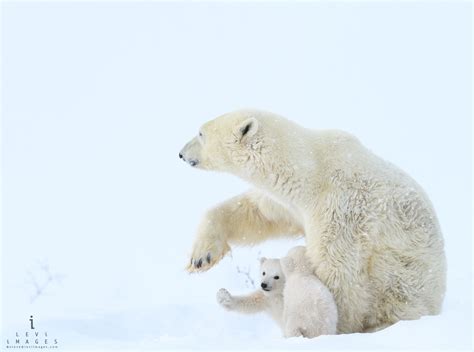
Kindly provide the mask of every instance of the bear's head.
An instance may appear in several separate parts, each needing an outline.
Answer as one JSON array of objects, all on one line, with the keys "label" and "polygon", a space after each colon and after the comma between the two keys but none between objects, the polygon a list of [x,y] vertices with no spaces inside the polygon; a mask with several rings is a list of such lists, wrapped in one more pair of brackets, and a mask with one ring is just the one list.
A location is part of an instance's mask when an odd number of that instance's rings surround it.
[{"label": "bear's head", "polygon": [[200,129],[198,135],[188,142],[179,153],[179,157],[193,167],[209,170],[223,171],[243,176],[248,176],[259,170],[264,174],[263,170],[273,166],[272,155],[277,153],[281,156],[284,152],[280,150],[281,136],[281,131],[276,131],[275,123],[280,117],[256,110],[241,110],[223,115],[204,124]]},{"label": "bear's head", "polygon": [[282,271],[279,259],[270,259],[263,257],[260,260],[260,266],[261,284],[260,286],[266,295],[282,293],[285,283],[285,277]]},{"label": "bear's head", "polygon": [[286,257],[282,258],[280,261],[282,271],[287,278],[290,275],[295,272],[300,273],[308,274],[312,274],[313,270],[311,264],[306,256],[306,248],[303,246],[297,246],[289,250]]}]

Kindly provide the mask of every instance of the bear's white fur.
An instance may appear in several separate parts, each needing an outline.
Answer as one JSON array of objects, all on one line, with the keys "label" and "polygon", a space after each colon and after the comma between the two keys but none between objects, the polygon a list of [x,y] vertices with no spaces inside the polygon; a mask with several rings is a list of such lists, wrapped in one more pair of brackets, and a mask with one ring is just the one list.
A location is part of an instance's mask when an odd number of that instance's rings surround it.
[{"label": "bear's white fur", "polygon": [[253,184],[256,189],[230,199],[207,212],[199,227],[188,268],[189,272],[199,272],[207,270],[217,263],[230,249],[230,245],[251,245],[279,236],[305,236],[308,256],[315,274],[330,290],[334,296],[338,307],[338,332],[345,333],[377,330],[403,319],[416,319],[423,315],[440,313],[445,291],[446,267],[443,240],[437,218],[429,199],[419,185],[403,171],[373,154],[354,137],[342,131],[330,130],[309,130],[273,113],[251,110],[243,110],[224,115],[204,124],[198,136],[192,139],[180,152],[180,157],[194,167],[232,173]]},{"label": "bear's white fur", "polygon": [[281,265],[286,281],[283,293],[284,300],[283,321],[284,337],[290,337],[301,336],[309,338],[313,338],[321,335],[336,334],[337,328],[337,308],[333,297],[329,290],[321,282],[314,274],[311,264],[305,255],[306,249],[302,246],[291,248],[286,257],[281,259]]},{"label": "bear's white fur", "polygon": [[217,301],[225,308],[229,310],[249,314],[261,312],[265,312],[270,315],[275,322],[283,329],[283,291],[285,284],[285,278],[280,263],[280,259],[273,259],[261,258],[260,264],[261,289],[254,292],[248,295],[238,296],[233,296],[225,289],[220,289],[217,294]]}]

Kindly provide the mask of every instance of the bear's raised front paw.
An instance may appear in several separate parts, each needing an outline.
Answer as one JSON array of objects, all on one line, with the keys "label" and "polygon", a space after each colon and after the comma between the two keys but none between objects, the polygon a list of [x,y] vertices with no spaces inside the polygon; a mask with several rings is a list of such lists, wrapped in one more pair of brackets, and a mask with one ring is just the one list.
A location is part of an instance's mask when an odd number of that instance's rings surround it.
[{"label": "bear's raised front paw", "polygon": [[191,256],[190,262],[186,268],[188,272],[203,272],[208,270],[218,262],[222,259],[225,254],[230,251],[230,247],[226,242],[218,240],[197,240],[194,245]]},{"label": "bear's raised front paw", "polygon": [[217,292],[216,296],[218,303],[227,308],[231,305],[232,301],[232,297],[231,295],[226,289],[222,288]]}]

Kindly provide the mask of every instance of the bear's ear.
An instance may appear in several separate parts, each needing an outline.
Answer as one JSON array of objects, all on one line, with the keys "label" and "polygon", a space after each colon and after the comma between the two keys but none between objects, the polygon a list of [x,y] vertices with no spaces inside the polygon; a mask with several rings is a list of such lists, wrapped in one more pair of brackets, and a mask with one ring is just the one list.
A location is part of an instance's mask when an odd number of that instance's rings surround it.
[{"label": "bear's ear", "polygon": [[239,124],[234,132],[237,137],[238,135],[238,140],[241,141],[245,139],[251,138],[257,131],[258,129],[258,120],[253,117],[250,117],[244,121]]},{"label": "bear's ear", "polygon": [[260,264],[262,264],[268,259],[265,257],[261,257],[259,260]]},{"label": "bear's ear", "polygon": [[285,275],[286,276],[287,276],[292,272],[295,270],[295,265],[296,265],[294,261],[291,257],[285,257],[280,260],[280,264]]}]

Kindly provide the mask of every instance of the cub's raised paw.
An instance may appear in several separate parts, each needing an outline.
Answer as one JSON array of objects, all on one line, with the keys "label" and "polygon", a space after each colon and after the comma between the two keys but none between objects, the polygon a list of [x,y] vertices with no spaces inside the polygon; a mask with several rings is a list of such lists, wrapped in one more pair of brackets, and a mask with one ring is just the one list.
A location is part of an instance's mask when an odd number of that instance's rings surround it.
[{"label": "cub's raised paw", "polygon": [[228,308],[231,305],[232,301],[232,297],[231,295],[226,289],[222,288],[217,292],[216,299],[217,297],[217,302],[223,306]]}]

